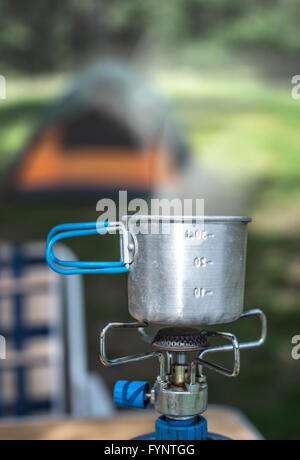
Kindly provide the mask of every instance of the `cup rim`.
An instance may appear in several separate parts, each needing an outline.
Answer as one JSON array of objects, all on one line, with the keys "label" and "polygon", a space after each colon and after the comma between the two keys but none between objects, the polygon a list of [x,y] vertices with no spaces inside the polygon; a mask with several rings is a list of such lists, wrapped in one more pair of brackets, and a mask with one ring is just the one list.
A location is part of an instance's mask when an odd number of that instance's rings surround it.
[{"label": "cup rim", "polygon": [[132,215],[126,215],[121,219],[127,222],[131,221],[152,222],[161,222],[166,221],[174,223],[197,222],[207,223],[205,222],[220,223],[252,223],[252,218],[248,216],[170,216],[148,215],[143,215],[136,214]]}]

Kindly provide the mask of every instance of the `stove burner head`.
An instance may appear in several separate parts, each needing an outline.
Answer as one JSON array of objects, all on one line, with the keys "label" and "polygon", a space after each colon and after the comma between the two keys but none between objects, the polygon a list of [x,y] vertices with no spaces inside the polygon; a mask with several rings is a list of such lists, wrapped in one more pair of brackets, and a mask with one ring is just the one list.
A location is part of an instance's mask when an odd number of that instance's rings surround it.
[{"label": "stove burner head", "polygon": [[197,329],[191,328],[164,328],[159,331],[156,335],[152,344],[153,348],[159,350],[173,352],[182,352],[197,351],[202,350],[209,347],[205,331],[201,331]]}]

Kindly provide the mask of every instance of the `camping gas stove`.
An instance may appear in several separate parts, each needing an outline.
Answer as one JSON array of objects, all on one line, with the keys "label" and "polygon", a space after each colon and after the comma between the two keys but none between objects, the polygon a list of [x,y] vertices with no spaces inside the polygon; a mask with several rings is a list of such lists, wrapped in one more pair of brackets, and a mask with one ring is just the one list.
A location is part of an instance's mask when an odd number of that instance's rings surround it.
[{"label": "camping gas stove", "polygon": [[[229,378],[234,378],[238,376],[240,371],[240,350],[258,347],[264,343],[266,336],[266,317],[260,309],[253,309],[242,314],[242,318],[253,316],[259,317],[261,321],[261,335],[259,340],[251,342],[239,343],[236,337],[231,333],[217,332],[185,327],[164,328],[159,331],[154,338],[149,336],[146,331],[147,324],[135,323],[110,323],[101,332],[100,347],[101,362],[106,366],[114,366],[151,358],[156,358],[159,362],[159,374],[151,390],[148,382],[128,381],[117,381],[114,390],[114,400],[117,406],[144,409],[151,403],[161,415],[156,422],[156,432],[138,439],[169,440],[189,440],[224,439],[224,437],[207,432],[207,423],[202,414],[206,411],[208,402],[208,387],[204,369],[207,368]],[[107,359],[105,341],[107,332],[115,328],[129,328],[137,328],[143,340],[151,344],[153,351],[148,353],[114,359]],[[227,369],[206,360],[205,356],[218,352],[233,352],[233,365],[232,370]],[[229,344],[211,347],[209,341],[212,336],[229,342]]]},{"label": "camping gas stove", "polygon": [[[168,218],[168,231],[163,228],[166,218],[151,216],[135,216],[123,219],[125,223],[101,223],[69,224],[56,227],[49,235],[47,245],[47,261],[54,270],[63,274],[92,273],[129,273],[129,311],[137,322],[123,323],[110,323],[102,330],[100,340],[100,360],[106,366],[115,366],[148,359],[157,359],[159,363],[159,374],[152,388],[147,382],[129,381],[117,381],[114,390],[114,400],[117,406],[144,409],[151,403],[161,415],[156,422],[155,432],[138,439],[175,440],[192,440],[225,439],[218,435],[208,433],[206,420],[202,415],[207,409],[208,387],[204,369],[209,369],[229,378],[238,377],[240,370],[240,351],[260,346],[266,341],[267,323],[264,313],[257,308],[243,313],[244,284],[246,259],[247,225],[252,219],[242,217]],[[120,231],[121,262],[70,262],[57,259],[53,252],[53,245],[59,240],[73,236],[109,233],[113,231]],[[107,334],[114,329],[131,328],[137,329],[142,339],[151,346],[152,350],[146,353],[111,359],[107,357],[106,344]],[[261,321],[260,338],[256,341],[240,343],[233,333],[206,330],[206,326],[213,326],[251,317],[256,315]],[[229,369],[208,360],[207,356],[219,352],[231,352],[233,356],[233,367]],[[164,325],[153,338],[146,330],[150,324]],[[221,345],[211,344],[216,340],[223,340]]]}]

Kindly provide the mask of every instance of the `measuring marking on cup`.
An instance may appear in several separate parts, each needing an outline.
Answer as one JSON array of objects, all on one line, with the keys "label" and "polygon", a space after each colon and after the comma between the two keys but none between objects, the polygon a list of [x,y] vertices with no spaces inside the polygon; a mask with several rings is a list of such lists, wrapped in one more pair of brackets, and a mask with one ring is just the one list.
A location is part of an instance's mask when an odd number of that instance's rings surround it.
[{"label": "measuring marking on cup", "polygon": [[208,259],[205,257],[196,257],[194,260],[194,264],[197,268],[201,268],[200,267],[206,268],[208,265],[213,264],[213,261]]},{"label": "measuring marking on cup", "polygon": [[213,295],[213,292],[214,291],[203,288],[195,288],[194,290],[194,294],[196,298],[204,297],[208,295]]},{"label": "measuring marking on cup", "polygon": [[[248,217],[170,217],[170,230],[168,234],[152,233],[148,231],[152,223],[159,225],[166,221],[167,217],[134,215],[124,217],[122,222],[71,224],[55,227],[48,236],[46,256],[49,264],[56,272],[64,274],[101,273],[128,273],[128,293],[130,313],[137,321],[158,324],[175,325],[179,323],[185,325],[210,325],[233,322],[241,316],[244,306],[244,290],[247,238],[247,225],[252,219]],[[103,235],[113,231],[120,233],[120,262],[70,262],[57,259],[53,252],[53,245],[62,239],[76,236]],[[137,220],[140,233],[135,234]]]}]

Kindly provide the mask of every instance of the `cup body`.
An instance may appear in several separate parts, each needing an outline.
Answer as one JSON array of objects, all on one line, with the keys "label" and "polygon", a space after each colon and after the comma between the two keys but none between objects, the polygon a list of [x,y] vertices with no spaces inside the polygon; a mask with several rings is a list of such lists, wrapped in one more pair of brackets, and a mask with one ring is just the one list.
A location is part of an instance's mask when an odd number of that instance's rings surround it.
[{"label": "cup body", "polygon": [[238,319],[243,312],[247,238],[247,224],[252,220],[247,217],[212,217],[181,219],[174,218],[169,225],[168,233],[152,232],[149,225],[161,227],[164,219],[153,216],[137,216],[133,218],[127,218],[128,228],[131,231],[138,218],[141,233],[136,235],[138,246],[137,257],[131,266],[128,279],[129,309],[131,315],[139,321],[145,321],[149,323],[178,326],[187,325],[212,325],[232,322]]}]

